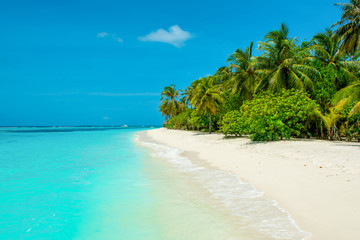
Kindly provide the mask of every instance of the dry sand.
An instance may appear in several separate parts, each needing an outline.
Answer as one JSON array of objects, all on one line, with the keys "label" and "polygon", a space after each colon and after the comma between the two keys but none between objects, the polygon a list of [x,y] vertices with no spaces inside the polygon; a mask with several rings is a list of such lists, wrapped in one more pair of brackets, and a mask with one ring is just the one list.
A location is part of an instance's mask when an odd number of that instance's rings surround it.
[{"label": "dry sand", "polygon": [[162,129],[146,131],[147,136],[158,142],[181,150],[193,161],[199,161],[204,164],[209,164],[213,167],[237,174],[243,181],[253,184],[257,189],[265,191],[264,197],[278,201],[279,206],[289,212],[300,228],[305,231],[312,233],[311,240],[349,240],[360,239],[360,143],[336,142],[313,140],[298,140],[264,143],[252,143],[248,138],[225,138],[220,134],[208,134],[197,132]]}]

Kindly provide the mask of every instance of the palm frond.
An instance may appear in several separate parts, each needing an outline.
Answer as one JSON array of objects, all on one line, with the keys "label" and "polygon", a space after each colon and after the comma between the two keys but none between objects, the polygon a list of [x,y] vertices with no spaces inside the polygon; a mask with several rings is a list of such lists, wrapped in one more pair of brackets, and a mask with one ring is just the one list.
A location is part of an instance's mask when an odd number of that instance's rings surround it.
[{"label": "palm frond", "polygon": [[360,102],[358,102],[352,109],[349,114],[349,117],[353,116],[359,113],[360,113]]},{"label": "palm frond", "polygon": [[347,98],[357,99],[360,98],[360,81],[357,81],[342,89],[337,92],[334,97],[333,102],[336,103],[340,102],[342,99]]}]

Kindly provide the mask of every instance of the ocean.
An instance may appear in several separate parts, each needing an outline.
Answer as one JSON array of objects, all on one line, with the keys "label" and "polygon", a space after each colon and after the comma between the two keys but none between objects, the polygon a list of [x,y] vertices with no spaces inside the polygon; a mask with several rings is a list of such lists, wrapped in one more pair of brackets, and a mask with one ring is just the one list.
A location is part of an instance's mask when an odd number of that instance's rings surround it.
[{"label": "ocean", "polygon": [[262,198],[262,193],[230,173],[197,165],[182,155],[179,150],[154,143],[142,136],[142,131],[149,129],[145,127],[114,128],[110,127],[18,127],[16,128],[0,128],[0,239],[77,239],[81,240],[132,239],[160,240],[165,239],[193,240],[228,239],[250,240],[285,239],[303,239],[310,235],[298,228],[287,212],[277,207],[276,202]]}]

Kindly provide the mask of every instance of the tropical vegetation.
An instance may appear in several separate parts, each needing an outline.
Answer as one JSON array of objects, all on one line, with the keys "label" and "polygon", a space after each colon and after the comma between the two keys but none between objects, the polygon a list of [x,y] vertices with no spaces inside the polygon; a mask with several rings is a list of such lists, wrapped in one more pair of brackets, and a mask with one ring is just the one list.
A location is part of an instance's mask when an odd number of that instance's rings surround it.
[{"label": "tropical vegetation", "polygon": [[184,90],[177,89],[173,84],[164,88],[159,109],[165,118],[166,128],[205,131],[219,131],[228,136],[248,136],[255,141],[272,141],[297,137],[306,138],[312,137],[333,140],[360,140],[360,0],[350,0],[350,3],[339,3],[335,5],[342,9],[341,19],[328,29],[314,35],[310,41],[299,41],[297,37],[291,37],[289,29],[285,24],[281,24],[279,29],[268,32],[257,45],[258,55],[254,55],[254,43],[250,43],[245,49],[237,49],[227,59],[228,65],[218,68],[213,75],[197,79]]}]

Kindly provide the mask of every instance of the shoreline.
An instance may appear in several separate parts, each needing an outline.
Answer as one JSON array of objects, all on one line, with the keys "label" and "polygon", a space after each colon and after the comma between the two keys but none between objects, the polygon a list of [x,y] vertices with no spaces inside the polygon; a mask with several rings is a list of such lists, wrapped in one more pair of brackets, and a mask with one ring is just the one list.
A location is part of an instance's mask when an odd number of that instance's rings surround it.
[{"label": "shoreline", "polygon": [[360,186],[360,160],[358,160],[360,151],[360,144],[343,142],[330,142],[318,140],[302,140],[261,143],[251,143],[249,139],[243,138],[236,138],[226,139],[220,134],[206,134],[199,132],[172,130],[162,128],[145,131],[146,137],[151,138],[155,142],[185,151],[181,153],[195,163],[217,169],[231,172],[240,177],[243,181],[253,185],[259,190],[265,192],[263,197],[276,201],[279,207],[287,211],[300,229],[313,234],[308,239],[332,240],[339,239],[353,239],[360,234],[357,224],[360,220],[360,194],[357,190]]},{"label": "shoreline", "polygon": [[[236,236],[236,231],[230,231],[231,237],[219,236],[213,239],[259,239],[268,240],[273,239],[304,240],[308,238],[311,234],[300,229],[287,211],[279,207],[275,200],[267,199],[263,197],[264,192],[255,188],[252,184],[243,181],[236,175],[231,172],[218,169],[199,159],[197,152],[186,152],[159,142],[148,136],[145,132],[140,132],[136,138],[136,142],[141,146],[151,150],[151,155],[165,164],[172,169],[176,169],[177,173],[187,180],[190,186],[195,186],[196,190],[189,198],[199,198],[198,193],[202,192],[203,197],[206,196],[206,201],[200,204],[200,208],[205,204],[209,204],[209,209],[217,209],[218,213],[221,212],[222,218],[228,221],[226,228],[237,226],[235,229],[243,229]],[[209,231],[205,225],[202,231]],[[169,181],[173,180],[171,175],[170,177]],[[256,204],[252,204],[254,200]]]}]

